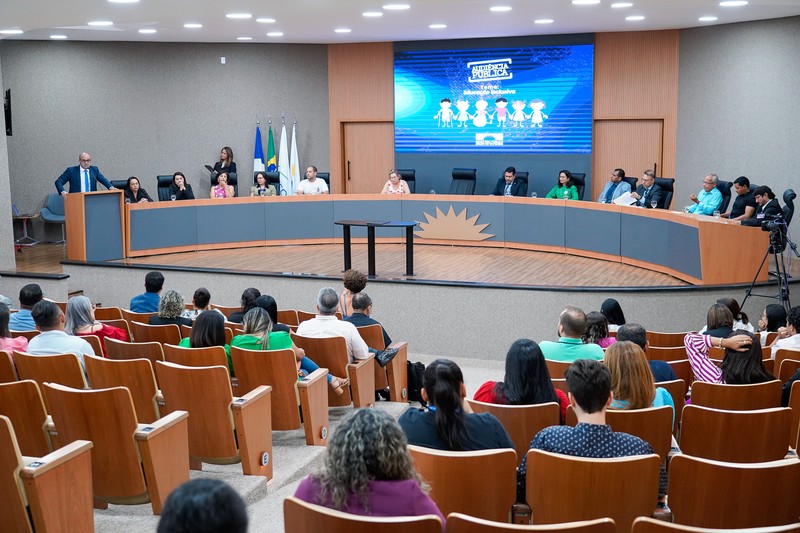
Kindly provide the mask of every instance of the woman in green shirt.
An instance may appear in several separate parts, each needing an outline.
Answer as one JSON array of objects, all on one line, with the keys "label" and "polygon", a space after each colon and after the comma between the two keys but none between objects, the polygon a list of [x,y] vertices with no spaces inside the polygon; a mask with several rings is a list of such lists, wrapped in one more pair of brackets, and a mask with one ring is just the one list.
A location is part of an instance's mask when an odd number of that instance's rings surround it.
[{"label": "woman in green shirt", "polygon": [[558,184],[556,185],[547,193],[546,198],[578,200],[579,198],[577,189],[573,183],[571,173],[567,170],[561,170],[559,173]]},{"label": "woman in green shirt", "polygon": [[[240,348],[252,350],[271,350],[290,349],[294,352],[298,362],[298,369],[305,375],[311,374],[320,367],[306,356],[304,350],[294,345],[289,333],[282,331],[272,331],[273,324],[268,312],[260,307],[254,307],[244,314],[243,321],[244,334],[235,336],[231,341],[231,345]],[[328,373],[328,385],[340,396],[343,392],[343,387],[348,383],[344,379],[334,376]]]},{"label": "woman in green shirt", "polygon": [[180,341],[179,346],[183,347],[200,348],[219,346],[224,347],[231,376],[233,376],[233,368],[230,353],[230,349],[229,345],[225,343],[225,328],[224,324],[225,318],[221,313],[213,311],[205,311],[200,313],[194,321],[191,330],[190,337],[184,338]]}]

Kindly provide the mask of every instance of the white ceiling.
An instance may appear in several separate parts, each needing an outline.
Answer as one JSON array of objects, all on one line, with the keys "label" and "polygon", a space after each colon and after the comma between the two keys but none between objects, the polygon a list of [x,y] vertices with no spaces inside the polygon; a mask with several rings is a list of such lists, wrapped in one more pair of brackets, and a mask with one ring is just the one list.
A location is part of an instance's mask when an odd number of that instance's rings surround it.
[{"label": "white ceiling", "polygon": [[[800,15],[800,0],[752,0],[744,7],[719,7],[719,0],[631,0],[633,7],[612,8],[611,4],[618,0],[603,0],[597,5],[574,5],[568,0],[287,0],[281,2],[260,0],[228,0],[224,2],[205,0],[141,0],[137,3],[113,3],[107,0],[0,0],[0,30],[19,29],[25,33],[14,35],[0,34],[0,38],[13,39],[48,40],[52,34],[66,35],[69,40],[96,41],[234,42],[240,37],[251,37],[253,42],[316,43],[423,40],[594,32],[650,30],[692,27]],[[383,5],[396,2],[410,4],[410,9],[398,11],[383,10]],[[234,20],[226,18],[227,13],[250,13],[250,20]],[[110,20],[114,26],[93,27],[86,24],[94,20]],[[368,10],[384,13],[380,18],[367,18],[361,15]],[[697,21],[699,16],[718,16],[718,21],[707,23]],[[505,6],[513,8],[505,12],[490,12],[491,6]],[[624,20],[629,15],[643,15],[645,19],[637,22]],[[201,23],[202,29],[184,29],[184,23]],[[255,20],[261,17],[275,18],[275,23],[260,23]],[[534,19],[553,19],[552,24],[535,24]],[[447,24],[445,29],[429,29],[429,24]],[[156,29],[155,34],[140,34],[139,29]],[[282,37],[267,37],[267,32],[284,32]],[[336,28],[350,28],[351,33],[334,33]]]}]

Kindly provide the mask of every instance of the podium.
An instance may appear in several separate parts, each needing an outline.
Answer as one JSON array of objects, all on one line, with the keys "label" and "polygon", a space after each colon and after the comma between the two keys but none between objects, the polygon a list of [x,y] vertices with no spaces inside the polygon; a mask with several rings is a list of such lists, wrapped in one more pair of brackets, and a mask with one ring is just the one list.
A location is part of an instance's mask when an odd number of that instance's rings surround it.
[{"label": "podium", "polygon": [[104,261],[124,258],[123,202],[121,189],[86,193],[70,193],[65,196],[65,212],[67,243],[67,259],[77,261]]}]

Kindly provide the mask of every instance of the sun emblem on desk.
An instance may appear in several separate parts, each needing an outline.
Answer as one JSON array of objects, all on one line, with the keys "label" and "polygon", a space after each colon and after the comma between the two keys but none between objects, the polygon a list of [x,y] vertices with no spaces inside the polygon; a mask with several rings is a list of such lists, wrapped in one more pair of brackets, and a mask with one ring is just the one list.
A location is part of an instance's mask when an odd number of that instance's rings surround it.
[{"label": "sun emblem on desk", "polygon": [[437,207],[435,217],[423,211],[428,222],[417,221],[422,230],[415,233],[416,237],[427,239],[482,241],[490,238],[495,235],[482,233],[489,224],[475,224],[480,214],[467,218],[467,208],[456,214],[451,204],[446,215]]}]

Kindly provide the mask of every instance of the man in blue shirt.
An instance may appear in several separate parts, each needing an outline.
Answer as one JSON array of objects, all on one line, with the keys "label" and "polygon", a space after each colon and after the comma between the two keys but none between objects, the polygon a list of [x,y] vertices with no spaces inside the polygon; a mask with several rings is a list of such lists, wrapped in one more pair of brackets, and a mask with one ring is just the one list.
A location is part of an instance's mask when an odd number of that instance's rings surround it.
[{"label": "man in blue shirt", "polygon": [[36,325],[31,313],[33,306],[44,298],[41,287],[37,284],[28,284],[21,288],[19,295],[20,307],[18,312],[10,315],[9,324],[9,329],[13,331],[32,331],[36,329]]},{"label": "man in blue shirt", "polygon": [[690,198],[694,204],[689,207],[688,212],[696,214],[709,215],[713,214],[715,210],[719,209],[722,202],[722,194],[716,187],[718,180],[717,175],[712,173],[706,176],[703,181],[703,188],[697,195],[691,194]]},{"label": "man in blue shirt", "polygon": [[147,274],[145,278],[145,286],[146,292],[131,299],[129,309],[134,312],[141,313],[146,313],[157,312],[160,299],[160,293],[163,287],[164,281],[164,275],[157,271],[152,271]]},{"label": "man in blue shirt", "polygon": [[631,185],[622,179],[626,176],[624,170],[620,168],[616,168],[612,173],[610,180],[606,184],[598,197],[597,201],[601,203],[610,203],[623,194],[631,192]]}]

